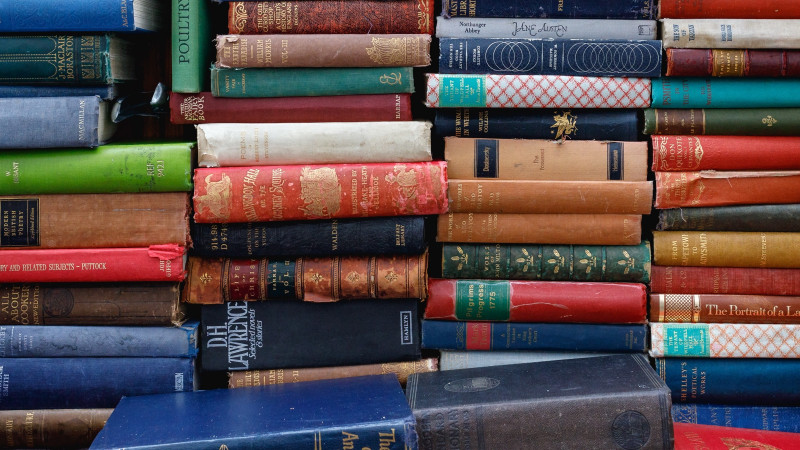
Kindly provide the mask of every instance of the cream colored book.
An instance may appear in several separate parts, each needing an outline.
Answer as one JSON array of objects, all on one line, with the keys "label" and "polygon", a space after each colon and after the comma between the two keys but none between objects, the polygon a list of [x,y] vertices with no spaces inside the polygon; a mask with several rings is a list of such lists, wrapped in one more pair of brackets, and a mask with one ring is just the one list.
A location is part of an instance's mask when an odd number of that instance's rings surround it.
[{"label": "cream colored book", "polygon": [[800,19],[662,19],[661,36],[664,48],[723,48],[740,49],[744,48],[755,49],[773,48],[790,49],[800,48]]}]

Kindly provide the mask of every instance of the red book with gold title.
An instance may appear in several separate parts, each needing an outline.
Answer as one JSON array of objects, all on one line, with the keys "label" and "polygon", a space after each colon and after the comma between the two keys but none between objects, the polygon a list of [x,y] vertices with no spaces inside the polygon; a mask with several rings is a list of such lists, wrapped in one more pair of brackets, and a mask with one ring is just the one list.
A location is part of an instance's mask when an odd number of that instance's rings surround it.
[{"label": "red book with gold title", "polygon": [[701,170],[697,171],[671,172],[655,171],[656,192],[655,197],[655,208],[662,209],[684,207],[756,204],[777,204],[800,203],[800,170],[766,171],[727,171]]},{"label": "red book with gold title", "polygon": [[675,450],[729,450],[736,449],[787,450],[800,448],[800,433],[796,433],[776,431],[687,423],[677,423],[673,423]]},{"label": "red book with gold title", "polygon": [[657,265],[651,267],[651,280],[650,285],[651,291],[655,293],[682,294],[750,294],[792,296],[800,296],[800,269],[784,268],[724,267],[674,266]]},{"label": "red book with gold title", "polygon": [[800,136],[746,136],[724,135],[651,135],[653,153],[652,164],[652,171],[689,171],[710,170],[727,171],[744,170],[748,171],[769,170],[800,170]]}]

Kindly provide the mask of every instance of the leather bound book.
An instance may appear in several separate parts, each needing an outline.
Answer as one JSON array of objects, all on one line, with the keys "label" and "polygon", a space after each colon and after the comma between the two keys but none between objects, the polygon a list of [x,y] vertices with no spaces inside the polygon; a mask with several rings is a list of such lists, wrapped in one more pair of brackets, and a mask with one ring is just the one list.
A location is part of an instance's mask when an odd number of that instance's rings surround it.
[{"label": "leather bound book", "polygon": [[726,77],[796,77],[800,75],[800,51],[794,50],[727,49],[695,49],[671,48],[666,50],[666,76],[691,76],[704,77],[709,76]]},{"label": "leather bound book", "polygon": [[98,408],[96,409],[36,409],[4,410],[0,411],[0,420],[4,425],[0,430],[0,441],[8,448],[87,448],[103,427],[114,408]]}]

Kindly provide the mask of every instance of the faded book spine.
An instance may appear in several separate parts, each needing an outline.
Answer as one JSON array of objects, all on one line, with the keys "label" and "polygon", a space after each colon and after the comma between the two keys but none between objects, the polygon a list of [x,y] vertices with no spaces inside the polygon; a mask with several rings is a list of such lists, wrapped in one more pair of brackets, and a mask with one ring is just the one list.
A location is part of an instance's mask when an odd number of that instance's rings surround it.
[{"label": "faded book spine", "polygon": [[794,77],[800,76],[800,51],[796,50],[724,49],[695,49],[669,48],[666,52],[666,76],[683,77]]},{"label": "faded book spine", "polygon": [[740,170],[779,170],[800,169],[800,162],[797,157],[800,152],[800,137],[788,136],[763,136],[757,137],[728,135],[718,136],[666,135],[655,135],[651,137],[653,152],[652,171]]},{"label": "faded book spine", "polygon": [[653,357],[745,358],[800,358],[800,325],[794,324],[728,323],[650,323],[650,347],[649,354]]},{"label": "faded book spine", "polygon": [[115,82],[111,68],[111,57],[109,53],[112,38],[108,35],[51,35],[25,36],[5,35],[0,38],[0,81],[7,83],[33,84],[35,83],[68,85],[73,84],[105,84]]},{"label": "faded book spine", "polygon": [[685,207],[763,204],[800,203],[800,171],[720,171],[707,170],[703,171],[677,172],[655,172],[655,208],[662,209]]},{"label": "faded book spine", "polygon": [[765,204],[763,205],[738,205],[711,207],[692,207],[665,209],[659,211],[658,218],[657,230],[739,231],[782,231],[793,232],[800,231],[800,204]]},{"label": "faded book spine", "polygon": [[103,141],[98,130],[101,115],[100,98],[96,96],[64,96],[43,98],[29,97],[12,97],[0,98],[0,120],[4,125],[3,139],[0,143],[0,149],[10,149],[68,148],[72,147],[89,148],[98,146]]},{"label": "faded book spine", "polygon": [[661,22],[661,37],[664,48],[764,48],[793,49],[800,48],[800,36],[795,32],[800,24],[800,19],[758,19],[749,17],[740,19],[732,18],[699,18],[695,19],[671,18],[664,18]]},{"label": "faded book spine", "polygon": [[713,232],[691,231],[653,231],[653,261],[655,265],[678,266],[741,267],[768,268],[800,268],[800,260],[797,255],[800,250],[800,233],[794,232]]},{"label": "faded book spine", "polygon": [[800,269],[774,269],[743,267],[692,267],[670,266],[652,266],[651,271],[651,291],[658,293],[693,294],[749,294],[791,296],[800,296]]},{"label": "faded book spine", "polygon": [[650,304],[649,321],[654,322],[695,323],[753,323],[776,324],[800,324],[800,296],[742,294],[738,295],[724,294],[650,294]]},{"label": "faded book spine", "polygon": [[38,409],[0,410],[0,422],[4,424],[0,432],[0,441],[9,448],[66,448],[81,447],[88,448],[99,432],[104,426],[109,416],[113,412],[113,408],[99,408],[95,409]]},{"label": "faded book spine", "polygon": [[742,108],[670,109],[644,109],[644,134],[697,135],[738,135],[761,136],[800,136],[800,108]]},{"label": "faded book spine", "polygon": [[800,4],[778,0],[738,0],[734,2],[727,0],[704,0],[700,2],[693,0],[659,0],[659,15],[663,18],[728,18],[757,19],[800,18]]},{"label": "faded book spine", "polygon": [[598,1],[576,0],[551,0],[541,1],[534,5],[527,2],[518,0],[514,1],[478,0],[469,3],[465,3],[454,0],[444,0],[442,8],[444,17],[499,17],[544,18],[584,18],[607,19],[656,19],[656,4],[650,0],[602,0]]},{"label": "faded book spine", "polygon": [[652,99],[650,108],[763,108],[769,107],[778,108],[799,107],[800,103],[796,99],[800,92],[800,80],[793,78],[777,78],[709,77],[705,78],[695,77],[664,77],[652,79]]},{"label": "faded book spine", "polygon": [[657,27],[658,22],[654,20],[640,20],[606,19],[599,21],[595,19],[509,18],[476,17],[462,18],[449,18],[442,16],[436,18],[436,36],[440,38],[450,37],[463,38],[526,38],[549,39],[604,39],[627,40],[658,40]]}]

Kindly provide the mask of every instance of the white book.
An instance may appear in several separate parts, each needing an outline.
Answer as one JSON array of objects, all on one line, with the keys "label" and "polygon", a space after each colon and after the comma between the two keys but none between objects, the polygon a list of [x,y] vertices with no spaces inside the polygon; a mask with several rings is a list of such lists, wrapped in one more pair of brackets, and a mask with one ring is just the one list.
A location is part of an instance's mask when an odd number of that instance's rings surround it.
[{"label": "white book", "polygon": [[653,20],[591,19],[560,19],[526,18],[447,18],[439,16],[436,23],[436,38],[448,37],[467,38],[471,37],[490,38],[586,39],[592,39],[651,40],[657,39],[657,21]]},{"label": "white book", "polygon": [[800,19],[662,19],[661,39],[665,48],[724,48],[739,49],[748,48],[753,49],[758,48],[791,49],[800,48]]},{"label": "white book", "polygon": [[572,352],[526,350],[512,351],[486,351],[464,350],[440,350],[439,370],[451,370],[471,368],[536,362],[605,356],[610,353]]}]

